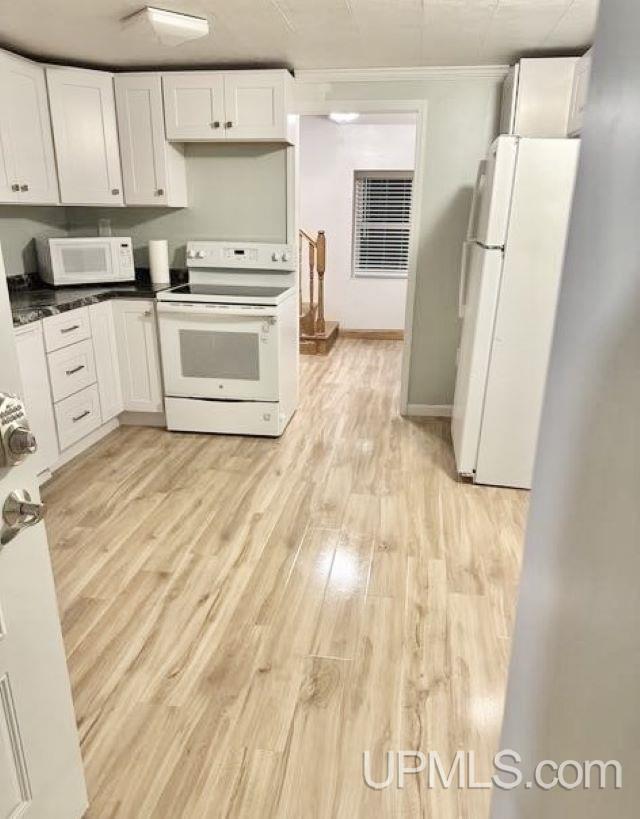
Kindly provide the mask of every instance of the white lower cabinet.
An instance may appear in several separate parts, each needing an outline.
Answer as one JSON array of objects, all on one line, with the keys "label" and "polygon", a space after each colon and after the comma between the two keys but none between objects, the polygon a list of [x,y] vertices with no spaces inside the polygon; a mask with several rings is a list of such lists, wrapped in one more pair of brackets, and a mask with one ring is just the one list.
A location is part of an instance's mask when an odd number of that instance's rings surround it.
[{"label": "white lower cabinet", "polygon": [[113,311],[114,302],[109,301],[89,306],[89,312],[98,387],[102,412],[103,424],[123,411],[124,407],[115,327]]},{"label": "white lower cabinet", "polygon": [[42,323],[38,321],[15,329],[15,335],[23,387],[23,395],[31,428],[35,435],[38,447],[37,452],[32,456],[38,474],[45,473],[53,467],[59,457],[58,441],[50,390],[46,356],[43,341]]},{"label": "white lower cabinet", "polygon": [[55,413],[61,450],[66,449],[99,427],[102,422],[97,384],[94,384],[55,404]]},{"label": "white lower cabinet", "polygon": [[164,410],[155,306],[155,302],[150,300],[115,300],[113,304],[124,407],[126,411],[157,413]]}]

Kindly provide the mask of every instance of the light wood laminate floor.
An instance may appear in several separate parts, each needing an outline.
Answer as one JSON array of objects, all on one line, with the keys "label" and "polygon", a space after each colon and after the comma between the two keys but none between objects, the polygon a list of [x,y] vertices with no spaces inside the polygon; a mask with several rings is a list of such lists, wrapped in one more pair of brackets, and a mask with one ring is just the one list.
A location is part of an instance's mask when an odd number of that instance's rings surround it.
[{"label": "light wood laminate floor", "polygon": [[397,415],[401,342],[341,340],[329,358],[303,357],[300,408],[282,440],[167,433],[151,428],[121,428],[55,475],[42,492],[49,507],[47,523],[93,817],[431,817],[435,819],[488,816],[489,795],[487,791],[427,790],[425,779],[409,775],[404,791],[367,789],[362,777],[362,751],[370,750],[379,774],[386,750],[438,751],[446,760],[459,748],[477,751],[481,778],[498,744],[527,494],[514,491],[475,487],[455,480],[447,420],[407,420]]}]

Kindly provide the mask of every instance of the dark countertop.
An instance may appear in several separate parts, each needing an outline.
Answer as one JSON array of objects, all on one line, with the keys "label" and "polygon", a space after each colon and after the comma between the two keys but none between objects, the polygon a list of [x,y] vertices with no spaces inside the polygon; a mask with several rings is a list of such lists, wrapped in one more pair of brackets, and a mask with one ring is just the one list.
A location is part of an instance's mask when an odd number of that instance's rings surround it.
[{"label": "dark countertop", "polygon": [[129,284],[89,285],[70,287],[51,287],[38,280],[32,280],[27,287],[10,288],[10,298],[14,327],[25,325],[42,319],[84,306],[97,303],[114,298],[133,298],[154,299],[157,292],[166,289],[172,285],[153,285],[145,276]]}]

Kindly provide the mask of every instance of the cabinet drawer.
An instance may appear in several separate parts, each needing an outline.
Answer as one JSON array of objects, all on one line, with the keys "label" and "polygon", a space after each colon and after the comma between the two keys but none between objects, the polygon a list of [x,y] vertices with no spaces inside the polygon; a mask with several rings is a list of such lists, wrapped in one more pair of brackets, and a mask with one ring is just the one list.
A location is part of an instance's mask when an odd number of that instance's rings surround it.
[{"label": "cabinet drawer", "polygon": [[60,449],[64,450],[82,438],[101,425],[101,416],[97,386],[95,384],[61,401],[55,405],[55,411]]},{"label": "cabinet drawer", "polygon": [[54,402],[57,402],[96,382],[96,372],[93,347],[91,340],[87,339],[49,354],[48,359],[51,385]]},{"label": "cabinet drawer", "polygon": [[83,307],[43,319],[43,326],[46,351],[51,352],[70,345],[81,340],[91,338],[88,309]]}]

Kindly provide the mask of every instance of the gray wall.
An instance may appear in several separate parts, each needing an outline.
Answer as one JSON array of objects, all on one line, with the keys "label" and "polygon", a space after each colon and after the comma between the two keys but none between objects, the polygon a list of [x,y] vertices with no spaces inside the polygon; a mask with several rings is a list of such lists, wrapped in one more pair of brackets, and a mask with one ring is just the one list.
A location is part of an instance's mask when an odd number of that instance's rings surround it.
[{"label": "gray wall", "polygon": [[[489,72],[471,77],[444,70],[422,81],[304,83],[297,88],[300,103],[333,100],[426,100],[428,110],[423,154],[425,181],[422,201],[408,403],[434,405],[452,404],[455,381],[455,360],[460,330],[457,315],[459,268],[462,243],[465,237],[472,192],[480,159],[484,157],[496,133],[503,73]],[[326,287],[331,287],[328,270]]]},{"label": "gray wall", "polygon": [[640,327],[640,94],[640,52],[637,46],[640,12],[637,0],[602,4],[587,115],[534,483],[501,747],[517,749],[529,762],[546,759],[618,759],[623,765],[623,790],[520,790],[494,793],[493,819],[603,819],[631,819],[639,815],[640,713],[638,702],[640,671]]},{"label": "gray wall", "polygon": [[34,237],[41,235],[53,236],[65,234],[67,216],[65,208],[57,207],[0,206],[0,239],[7,277],[37,270]]},{"label": "gray wall", "polygon": [[286,240],[286,149],[277,145],[219,145],[195,143],[186,146],[189,207],[184,209],[147,208],[0,207],[0,237],[8,275],[36,271],[37,267],[32,239],[36,235],[59,235],[68,230],[75,234],[97,234],[98,220],[107,218],[111,221],[113,235],[132,235],[137,265],[146,266],[148,261],[146,244],[151,239],[165,238],[169,240],[171,265],[184,267],[184,246],[187,239],[229,239],[260,240],[281,242]]},{"label": "gray wall", "polygon": [[99,218],[111,219],[113,236],[121,233],[132,236],[135,249],[136,264],[146,266],[148,262],[146,244],[151,239],[168,239],[170,247],[170,264],[176,267],[184,267],[184,247],[186,239],[227,239],[282,242],[286,240],[286,149],[277,145],[218,145],[194,142],[186,146],[188,195],[188,208],[176,210],[151,208],[68,208],[69,229],[74,233],[95,232]]}]

